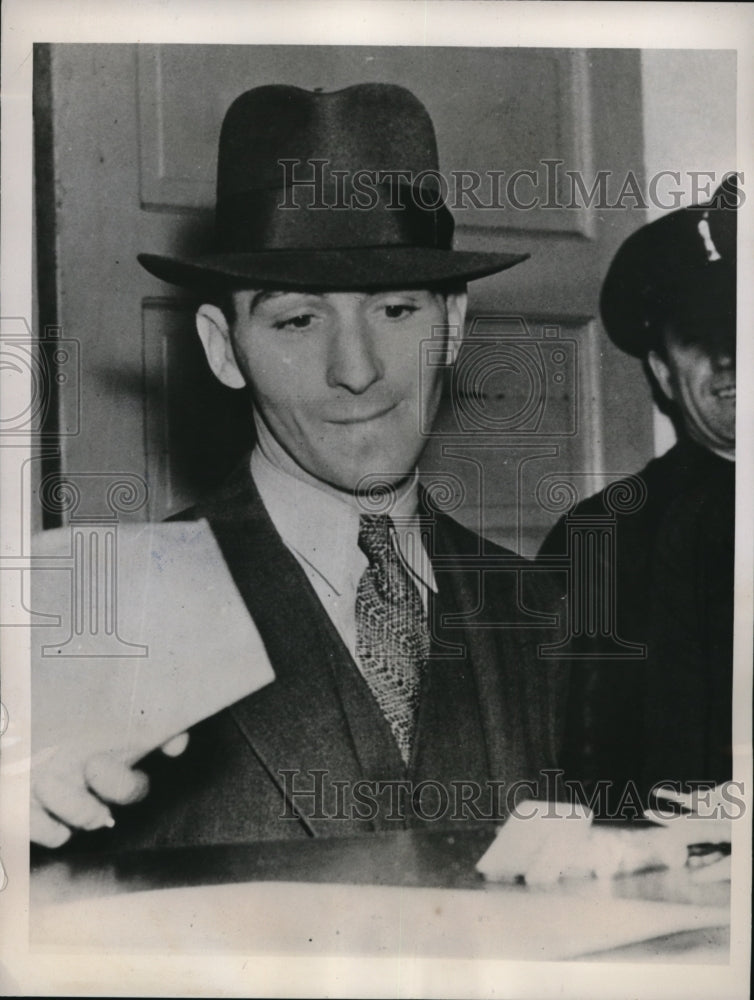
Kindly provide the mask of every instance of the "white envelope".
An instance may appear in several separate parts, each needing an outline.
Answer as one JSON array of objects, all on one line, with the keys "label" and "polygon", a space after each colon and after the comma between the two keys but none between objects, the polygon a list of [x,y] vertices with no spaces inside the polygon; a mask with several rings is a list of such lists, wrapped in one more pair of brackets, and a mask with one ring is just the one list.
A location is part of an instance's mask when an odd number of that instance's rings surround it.
[{"label": "white envelope", "polygon": [[52,757],[70,767],[98,752],[111,752],[131,764],[173,736],[273,681],[274,673],[259,634],[237,590],[206,521],[135,525],[67,527],[41,533],[33,539],[31,610],[48,616],[51,624],[31,629],[32,709],[32,752],[36,764]]}]

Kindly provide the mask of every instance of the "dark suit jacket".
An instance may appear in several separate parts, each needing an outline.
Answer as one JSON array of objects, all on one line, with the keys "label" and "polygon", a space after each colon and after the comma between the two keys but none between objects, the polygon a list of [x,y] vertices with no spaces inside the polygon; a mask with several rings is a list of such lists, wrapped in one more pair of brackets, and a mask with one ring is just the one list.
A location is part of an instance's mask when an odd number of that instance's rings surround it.
[{"label": "dark suit jacket", "polygon": [[[539,659],[536,646],[554,638],[543,622],[556,600],[550,580],[529,563],[489,543],[441,514],[428,515],[429,546],[439,593],[431,603],[432,655],[423,682],[412,761],[405,768],[390,730],[366,684],[302,570],[277,533],[256,492],[246,463],[218,494],[186,515],[209,521],[240,592],[260,632],[277,676],[272,684],[194,727],[187,752],[175,760],[156,753],[144,762],[153,786],[145,802],[116,811],[116,829],[77,838],[108,850],[129,847],[240,842],[262,839],[344,835],[360,831],[393,829],[427,821],[435,813],[447,822],[474,817],[475,809],[459,801],[474,799],[474,783],[461,793],[452,781],[476,783],[538,780],[540,770],[556,766],[565,679],[562,667],[551,659]],[[377,793],[375,782],[425,783],[416,811],[395,784]],[[504,794],[498,789],[494,796],[474,800],[477,814],[505,814]],[[207,663],[207,684],[212,684],[212,663]],[[318,783],[319,797],[305,794]]]},{"label": "dark suit jacket", "polygon": [[[562,761],[569,776],[587,781],[608,780],[613,784],[612,807],[618,807],[628,781],[643,795],[661,779],[722,781],[730,777],[735,465],[688,440],[681,440],[664,455],[651,461],[638,475],[646,487],[646,499],[640,509],[616,516],[614,557],[603,571],[615,579],[615,626],[620,639],[646,646],[646,659],[574,661]],[[567,553],[567,518],[557,522],[540,549],[540,555]],[[569,517],[609,514],[604,490],[577,505]],[[596,654],[599,641],[584,638],[573,652]]]}]

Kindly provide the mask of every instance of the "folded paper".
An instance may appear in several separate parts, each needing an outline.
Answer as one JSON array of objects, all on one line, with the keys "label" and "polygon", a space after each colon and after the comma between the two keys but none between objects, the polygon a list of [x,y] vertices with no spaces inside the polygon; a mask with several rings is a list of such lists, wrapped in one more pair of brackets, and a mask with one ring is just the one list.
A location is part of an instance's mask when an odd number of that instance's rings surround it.
[{"label": "folded paper", "polygon": [[31,610],[47,623],[31,629],[32,751],[37,766],[75,767],[95,753],[110,752],[131,764],[178,733],[275,680],[263,642],[235,586],[207,522],[134,525],[72,526],[41,533],[32,540]]}]

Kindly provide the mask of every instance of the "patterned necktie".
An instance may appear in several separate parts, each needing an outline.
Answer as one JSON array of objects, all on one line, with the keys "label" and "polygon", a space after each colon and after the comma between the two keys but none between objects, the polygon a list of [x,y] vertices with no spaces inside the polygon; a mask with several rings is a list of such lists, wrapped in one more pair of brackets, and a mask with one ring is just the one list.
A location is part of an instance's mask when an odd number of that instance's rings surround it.
[{"label": "patterned necktie", "polygon": [[409,760],[419,697],[422,663],[429,656],[430,644],[428,623],[420,593],[409,577],[394,544],[395,529],[388,515],[361,515],[358,544],[369,560],[358,586],[356,601],[356,653],[364,676],[392,730],[405,765]]}]

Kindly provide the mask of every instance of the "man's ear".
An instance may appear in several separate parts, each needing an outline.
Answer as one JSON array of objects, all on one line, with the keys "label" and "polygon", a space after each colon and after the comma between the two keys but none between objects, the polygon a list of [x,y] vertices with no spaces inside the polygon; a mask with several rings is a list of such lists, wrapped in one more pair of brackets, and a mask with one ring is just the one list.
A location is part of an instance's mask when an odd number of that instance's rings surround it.
[{"label": "man's ear", "polygon": [[647,362],[663,394],[670,400],[674,400],[673,380],[671,371],[665,360],[655,350],[650,350],[647,357]]},{"label": "man's ear", "polygon": [[195,319],[196,327],[210,367],[215,375],[222,383],[231,388],[242,388],[246,383],[236,361],[232,346],[229,326],[222,310],[217,306],[210,304],[202,304],[197,311]]},{"label": "man's ear", "polygon": [[465,320],[468,298],[466,291],[454,292],[446,294],[446,303],[447,319],[449,331],[448,335],[446,363],[450,365],[455,362],[463,338],[465,334]]}]

